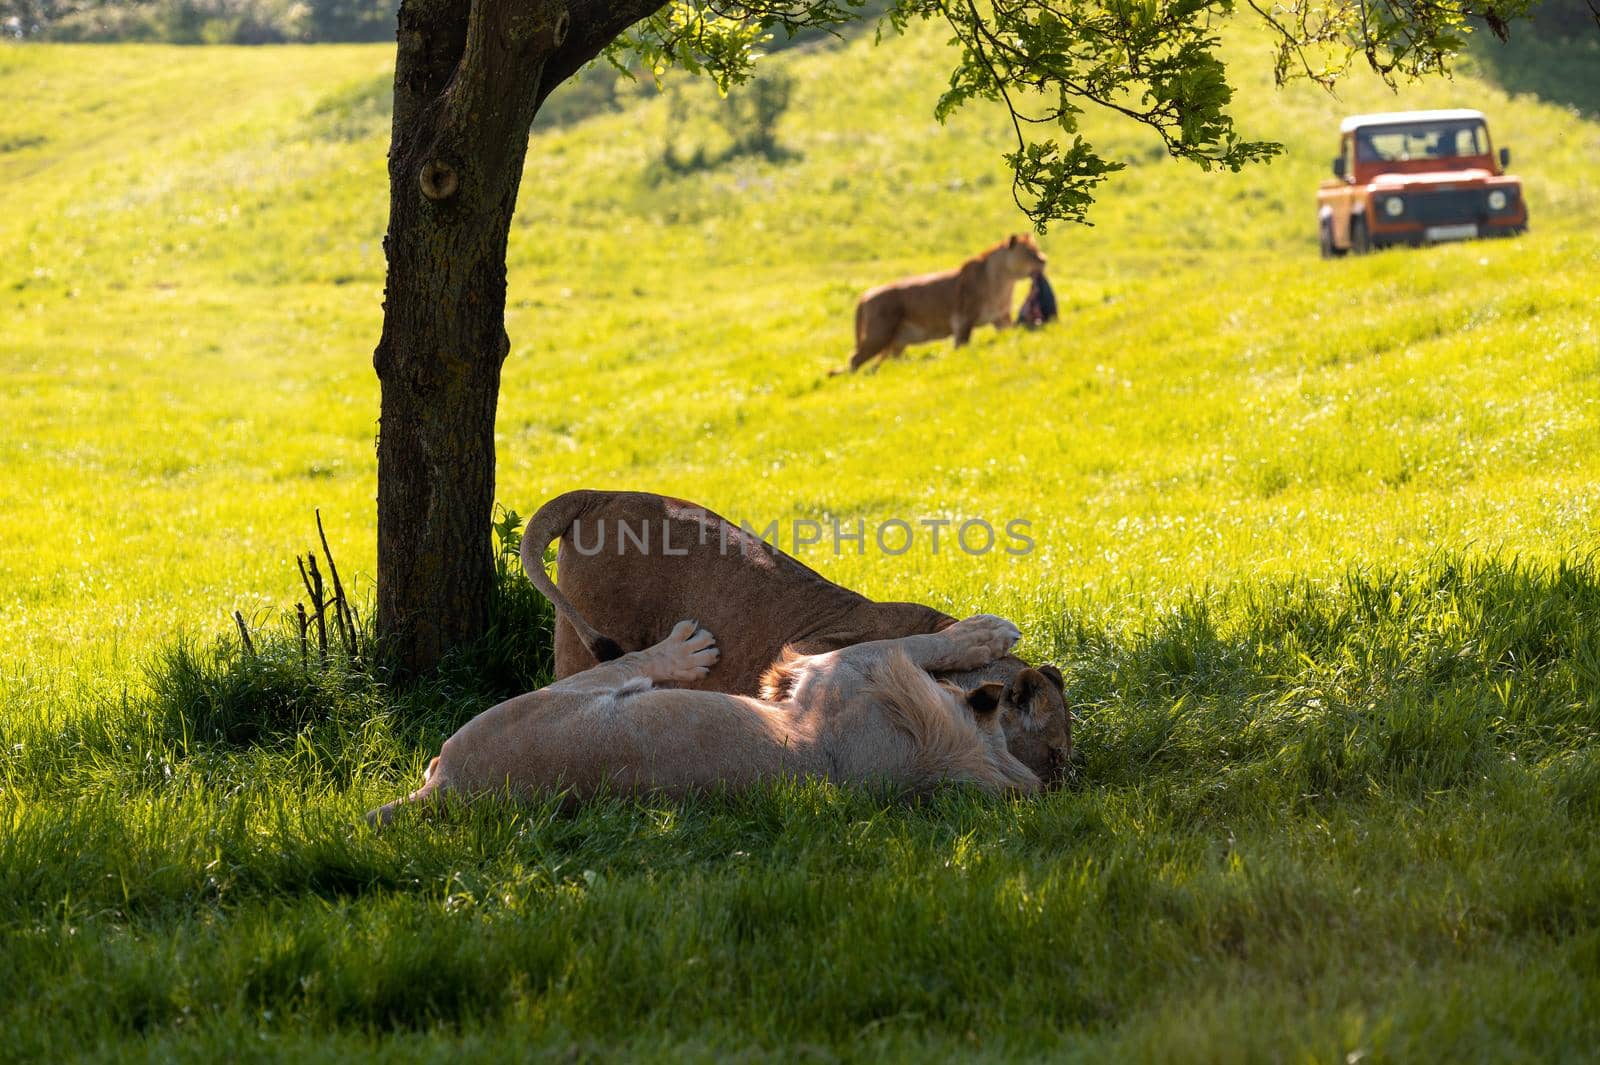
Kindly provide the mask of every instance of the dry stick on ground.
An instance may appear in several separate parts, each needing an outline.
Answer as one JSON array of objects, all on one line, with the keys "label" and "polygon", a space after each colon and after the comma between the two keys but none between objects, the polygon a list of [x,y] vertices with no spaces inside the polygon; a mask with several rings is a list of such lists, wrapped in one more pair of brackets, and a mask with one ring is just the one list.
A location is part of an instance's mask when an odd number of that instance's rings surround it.
[{"label": "dry stick on ground", "polygon": [[339,605],[339,598],[337,592],[329,594],[328,604],[332,607],[334,627],[338,635],[338,645],[342,648],[348,648],[348,636],[345,629],[343,613]]},{"label": "dry stick on ground", "polygon": [[357,656],[357,636],[353,617],[339,577],[323,526],[319,508],[314,511],[320,540],[333,584],[335,614],[346,643],[346,648],[349,656],[353,661]]},{"label": "dry stick on ground", "polygon": [[308,665],[308,634],[309,620],[304,603],[297,602],[296,607],[299,637],[299,643],[303,669]]},{"label": "dry stick on ground", "polygon": [[302,579],[311,599],[317,625],[319,652],[320,660],[324,666],[327,662],[327,636],[325,616],[326,601],[323,597],[323,583],[314,555],[309,554],[303,558],[296,556]]},{"label": "dry stick on ground", "polygon": [[233,612],[233,617],[236,622],[244,649],[250,656],[255,657],[255,650],[242,614],[238,609]]}]

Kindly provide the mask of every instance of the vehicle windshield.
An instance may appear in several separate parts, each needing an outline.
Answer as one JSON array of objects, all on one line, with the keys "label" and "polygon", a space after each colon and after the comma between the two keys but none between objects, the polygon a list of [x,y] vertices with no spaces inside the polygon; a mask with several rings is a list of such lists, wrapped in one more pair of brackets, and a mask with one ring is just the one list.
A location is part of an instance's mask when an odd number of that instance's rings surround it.
[{"label": "vehicle windshield", "polygon": [[1461,156],[1486,155],[1489,151],[1487,134],[1484,124],[1478,121],[1451,121],[1447,122],[1423,122],[1363,127],[1356,132],[1357,160],[1363,162],[1392,162],[1425,159],[1447,159]]}]

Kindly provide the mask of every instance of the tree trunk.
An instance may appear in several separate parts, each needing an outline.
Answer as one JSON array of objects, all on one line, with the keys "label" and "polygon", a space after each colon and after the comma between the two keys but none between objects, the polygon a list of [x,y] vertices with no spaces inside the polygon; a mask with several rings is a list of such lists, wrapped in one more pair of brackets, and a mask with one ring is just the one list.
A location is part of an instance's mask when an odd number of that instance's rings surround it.
[{"label": "tree trunk", "polygon": [[570,21],[562,0],[405,0],[400,9],[392,142],[389,163],[391,194],[383,333],[373,360],[382,387],[378,456],[378,633],[383,654],[408,673],[431,668],[447,650],[479,637],[486,628],[494,575],[489,534],[494,493],[494,428],[501,368],[510,346],[504,325],[507,243],[544,61],[563,41]]},{"label": "tree trunk", "polygon": [[[499,277],[495,276],[492,233],[477,240],[440,241],[441,248],[408,247],[405,254],[391,252],[391,274],[406,273],[405,281],[391,280],[384,332],[376,360],[381,384],[381,416],[378,450],[378,624],[381,645],[397,664],[416,670],[431,668],[446,650],[479,637],[486,626],[494,576],[489,532],[494,495],[494,430],[501,366],[508,349],[503,317],[504,253],[499,252]],[[482,286],[462,292],[451,274],[456,267]],[[428,228],[414,224],[392,226],[391,232]]]},{"label": "tree trunk", "polygon": [[494,492],[494,426],[502,365],[510,347],[504,324],[507,242],[533,118],[548,91],[592,59],[624,29],[660,6],[661,0],[404,0],[399,8],[392,139],[389,161],[391,194],[383,332],[373,360],[382,388],[378,450],[377,619],[380,652],[406,673],[427,670],[449,650],[474,640],[486,630],[494,576],[490,529]]}]

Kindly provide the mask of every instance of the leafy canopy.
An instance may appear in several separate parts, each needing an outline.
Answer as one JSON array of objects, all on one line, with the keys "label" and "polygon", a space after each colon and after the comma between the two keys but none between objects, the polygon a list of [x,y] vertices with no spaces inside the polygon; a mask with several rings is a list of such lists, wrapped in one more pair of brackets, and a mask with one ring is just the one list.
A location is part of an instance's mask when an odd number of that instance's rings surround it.
[{"label": "leafy canopy", "polygon": [[[1215,28],[1234,11],[1234,0],[908,0],[872,5],[866,0],[778,0],[741,4],[710,0],[674,0],[623,34],[606,53],[624,71],[640,67],[659,79],[671,66],[710,76],[722,91],[748,79],[764,44],[779,32],[790,37],[806,29],[837,33],[849,23],[877,16],[879,31],[900,32],[916,20],[942,20],[952,31],[959,58],[934,112],[941,121],[974,99],[1000,103],[1009,114],[1017,147],[1005,155],[1014,175],[1013,196],[1042,232],[1051,220],[1085,221],[1097,187],[1124,164],[1106,159],[1079,133],[1078,118],[1089,105],[1109,109],[1153,129],[1173,157],[1234,171],[1279,154],[1283,145],[1241,137],[1230,110],[1233,97]],[[1389,81],[1448,71],[1476,21],[1503,37],[1509,20],[1524,16],[1534,0],[1245,0],[1277,33],[1276,79],[1306,77],[1330,90],[1359,58]]]}]

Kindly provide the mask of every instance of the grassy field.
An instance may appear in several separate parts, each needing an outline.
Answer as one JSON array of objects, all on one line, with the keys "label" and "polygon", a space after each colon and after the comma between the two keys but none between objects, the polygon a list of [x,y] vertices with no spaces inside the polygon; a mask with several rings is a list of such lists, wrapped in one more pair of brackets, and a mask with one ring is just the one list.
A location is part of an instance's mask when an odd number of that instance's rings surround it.
[{"label": "grassy field", "polygon": [[[867,593],[1016,618],[1031,655],[1062,664],[1081,722],[1079,783],[1035,802],[991,803],[955,793],[913,810],[829,787],[782,785],[747,798],[598,804],[578,814],[496,805],[371,837],[358,814],[404,789],[455,724],[543,669],[545,617],[509,577],[497,644],[419,689],[398,692],[357,672],[304,670],[286,641],[248,662],[226,640],[234,608],[277,633],[320,507],[343,571],[369,593],[387,122],[388,48],[0,48],[0,170],[14,205],[0,215],[1,433],[0,644],[0,1057],[398,1059],[971,1057],[1171,1061],[1584,1061],[1600,1039],[1600,571],[1596,571],[1600,352],[1592,296],[1600,276],[1600,121],[1471,76],[1406,88],[1272,89],[1264,39],[1242,27],[1229,34],[1246,134],[1284,140],[1287,157],[1242,175],[1208,175],[1166,160],[1138,130],[1097,118],[1089,131],[1128,163],[1084,227],[1045,238],[1064,318],[1054,329],[924,349],[874,375],[825,379],[849,354],[853,299],[870,283],[951,263],[1024,225],[1008,198],[1001,116],[974,109],[941,128],[929,117],[949,63],[937,33],[781,55],[797,93],[778,134],[789,155],[662,179],[666,102],[643,90],[621,111],[535,135],[511,249],[511,343],[499,416],[499,498],[518,511],[575,486],[664,490],[748,519],[1024,518],[1038,547],[1028,555],[802,553],[806,563]],[[1482,106],[1526,181],[1534,230],[1524,238],[1319,262],[1312,203],[1343,113],[1426,106]]]}]

